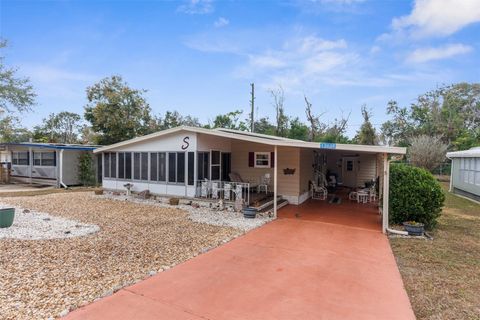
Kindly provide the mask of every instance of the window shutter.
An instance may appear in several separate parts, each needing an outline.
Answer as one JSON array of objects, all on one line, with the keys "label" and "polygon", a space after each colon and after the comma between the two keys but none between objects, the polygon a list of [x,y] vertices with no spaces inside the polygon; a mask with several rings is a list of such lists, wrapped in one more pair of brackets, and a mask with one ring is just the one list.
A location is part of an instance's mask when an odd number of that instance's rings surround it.
[{"label": "window shutter", "polygon": [[248,157],[248,166],[250,167],[254,167],[255,161],[255,159],[254,152],[249,152]]},{"label": "window shutter", "polygon": [[270,161],[270,167],[273,168],[274,166],[275,157],[275,153],[273,152],[271,152]]}]

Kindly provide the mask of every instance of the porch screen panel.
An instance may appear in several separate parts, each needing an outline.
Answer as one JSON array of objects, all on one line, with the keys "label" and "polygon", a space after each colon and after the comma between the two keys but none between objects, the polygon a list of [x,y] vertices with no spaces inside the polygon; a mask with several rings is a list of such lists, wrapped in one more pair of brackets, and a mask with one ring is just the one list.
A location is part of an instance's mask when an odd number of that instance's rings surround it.
[{"label": "porch screen panel", "polygon": [[150,180],[153,181],[158,181],[158,154],[156,153],[151,153],[150,156]]},{"label": "porch screen panel", "polygon": [[41,164],[41,153],[39,152],[33,152],[33,165],[36,166],[40,166]]},{"label": "porch screen panel", "polygon": [[54,152],[42,152],[41,155],[41,166],[56,166],[56,153]]},{"label": "porch screen panel", "polygon": [[120,179],[124,179],[125,177],[125,153],[121,152],[119,152],[118,155],[118,178]]},{"label": "porch screen panel", "polygon": [[173,183],[176,182],[176,153],[168,153],[168,181]]},{"label": "porch screen panel", "polygon": [[136,180],[140,180],[141,176],[140,175],[140,153],[136,152],[134,153],[133,170],[133,178]]},{"label": "porch screen panel", "polygon": [[104,177],[109,178],[110,176],[110,153],[104,153]]},{"label": "porch screen panel", "polygon": [[143,153],[142,151],[141,156],[141,180],[148,180],[148,153]]},{"label": "porch screen panel", "polygon": [[188,152],[188,167],[187,171],[188,176],[187,177],[188,185],[194,185],[194,164],[195,166],[194,157],[194,152]]},{"label": "porch screen panel", "polygon": [[159,153],[158,156],[158,163],[159,161],[158,168],[158,181],[166,182],[166,153]]},{"label": "porch screen panel", "polygon": [[209,173],[209,152],[200,152],[198,153],[197,164],[197,171],[198,169],[197,175],[197,179],[200,180],[208,179],[210,178]]},{"label": "porch screen panel", "polygon": [[13,153],[16,154],[17,158],[17,163],[15,164],[22,165],[28,165],[30,164],[29,157],[29,152],[17,152]]},{"label": "porch screen panel", "polygon": [[111,153],[110,157],[110,161],[111,165],[110,175],[112,178],[116,178],[117,174],[116,170],[117,166],[116,159],[116,153]]},{"label": "porch screen panel", "polygon": [[131,179],[132,177],[132,156],[131,152],[127,152],[126,154],[125,152],[125,179]]},{"label": "porch screen panel", "polygon": [[177,154],[177,183],[184,183],[185,181],[185,154],[184,152],[180,152],[178,153]]}]

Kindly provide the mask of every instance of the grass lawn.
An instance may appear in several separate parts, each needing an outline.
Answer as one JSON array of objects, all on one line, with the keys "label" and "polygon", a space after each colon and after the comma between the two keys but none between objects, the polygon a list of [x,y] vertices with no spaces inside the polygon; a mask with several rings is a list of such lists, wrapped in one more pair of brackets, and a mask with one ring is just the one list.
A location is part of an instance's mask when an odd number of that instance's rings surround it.
[{"label": "grass lawn", "polygon": [[449,193],[447,183],[442,183],[446,193],[446,201],[442,216],[440,217],[437,229],[433,232],[434,240],[417,240],[398,238],[392,238],[390,242],[394,253],[415,313],[418,319],[480,319],[480,205]]}]

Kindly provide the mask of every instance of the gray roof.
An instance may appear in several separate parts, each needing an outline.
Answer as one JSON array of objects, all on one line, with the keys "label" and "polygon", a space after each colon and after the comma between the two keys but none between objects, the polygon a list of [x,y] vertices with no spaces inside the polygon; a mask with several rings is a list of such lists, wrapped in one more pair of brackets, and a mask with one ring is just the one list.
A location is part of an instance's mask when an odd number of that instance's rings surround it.
[{"label": "gray roof", "polygon": [[448,152],[447,154],[447,158],[452,158],[471,157],[480,157],[480,147],[474,147],[468,150],[467,150],[452,152]]}]

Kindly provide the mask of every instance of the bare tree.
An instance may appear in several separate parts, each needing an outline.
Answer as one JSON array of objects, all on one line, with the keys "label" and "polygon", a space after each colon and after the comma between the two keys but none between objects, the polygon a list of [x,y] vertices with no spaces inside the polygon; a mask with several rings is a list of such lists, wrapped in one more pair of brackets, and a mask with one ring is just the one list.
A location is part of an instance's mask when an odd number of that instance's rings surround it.
[{"label": "bare tree", "polygon": [[310,135],[309,139],[310,141],[314,141],[317,135],[318,135],[323,132],[325,128],[325,124],[321,124],[320,118],[325,112],[322,113],[316,116],[313,113],[312,109],[312,105],[309,101],[305,94],[304,98],[306,105],[305,111],[307,119],[310,124]]},{"label": "bare tree", "polygon": [[418,167],[421,167],[431,171],[441,164],[445,160],[445,156],[447,151],[448,145],[443,142],[441,136],[435,136],[421,135],[411,139],[411,145],[408,151],[409,158],[412,164]]},{"label": "bare tree", "polygon": [[283,137],[287,136],[289,119],[285,112],[284,107],[284,103],[285,99],[283,87],[280,84],[277,89],[270,89],[270,93],[273,99],[273,105],[276,111],[276,132],[277,136]]}]

